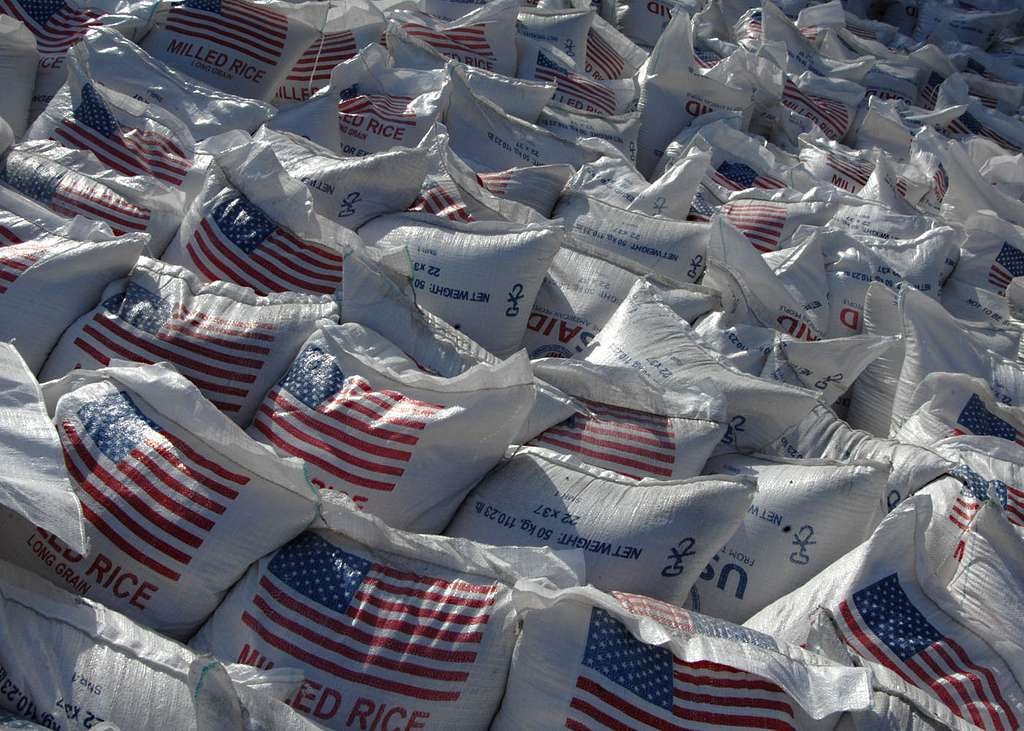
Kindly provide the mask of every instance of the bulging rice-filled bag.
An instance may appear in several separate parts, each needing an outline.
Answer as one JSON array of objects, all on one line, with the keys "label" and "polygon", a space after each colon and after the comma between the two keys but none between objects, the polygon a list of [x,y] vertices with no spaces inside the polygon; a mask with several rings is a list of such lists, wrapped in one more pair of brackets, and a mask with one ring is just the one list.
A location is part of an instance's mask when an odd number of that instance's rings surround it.
[{"label": "bulging rice-filled bag", "polygon": [[462,69],[470,88],[476,94],[493,102],[510,114],[527,122],[535,123],[543,108],[551,101],[557,87],[553,83],[509,77],[468,66]]},{"label": "bulging rice-filled bag", "polygon": [[187,0],[183,4],[173,6],[146,37],[143,46],[154,57],[209,85],[237,95],[270,101],[296,62],[317,38],[318,30],[270,4],[262,4],[244,0]]},{"label": "bulging rice-filled bag", "polygon": [[117,31],[101,27],[89,29],[76,46],[76,54],[88,60],[89,70],[94,81],[136,99],[163,107],[186,125],[194,139],[198,141],[230,129],[254,130],[273,116],[275,109],[268,103],[242,96],[233,95],[206,85],[152,57]]},{"label": "bulging rice-filled bag", "polygon": [[592,77],[599,80],[625,79],[632,78],[647,59],[648,53],[642,48],[634,43],[609,22],[600,16],[595,16],[587,37],[586,58],[583,68]]},{"label": "bulging rice-filled bag", "polygon": [[757,376],[761,374],[767,361],[767,357],[774,349],[780,334],[773,329],[742,323],[724,326],[727,319],[724,312],[720,310],[709,313],[695,322],[693,330],[707,348],[719,354],[723,360],[742,372]]},{"label": "bulging rice-filled bag", "polygon": [[676,604],[683,602],[702,565],[740,522],[755,492],[754,481],[716,476],[685,479],[647,479],[637,482],[566,456],[533,447],[520,448],[476,486],[444,534],[503,545],[531,545],[581,549],[584,553],[587,583],[608,591],[615,589],[639,593]]},{"label": "bulging rice-filled bag", "polygon": [[33,372],[38,372],[65,329],[79,317],[93,307],[111,280],[126,276],[146,247],[149,238],[142,233],[89,241],[80,241],[45,232],[22,241],[5,228],[0,228],[0,341],[13,342]]},{"label": "bulging rice-filled bag", "polygon": [[911,413],[894,437],[900,441],[931,446],[940,440],[953,436],[972,435],[997,437],[1024,445],[1024,409],[1018,406],[1008,406],[999,402],[988,385],[980,379],[953,373],[931,373],[924,378],[914,391],[913,398],[908,407]]},{"label": "bulging rice-filled bag", "polygon": [[[906,239],[914,238],[940,226],[939,219],[913,214],[899,214],[880,203],[861,199],[854,204],[841,205],[829,221],[828,226],[855,236],[866,237],[871,240]],[[958,233],[958,241],[963,237]]]},{"label": "bulging rice-filled bag", "polygon": [[726,431],[726,413],[724,400],[711,382],[703,382],[696,386],[678,386],[660,395],[639,375],[622,368],[595,365],[589,362],[544,359],[534,362],[534,374],[573,398],[576,410],[569,418],[538,435],[529,444],[549,450],[569,454],[596,467],[634,479],[680,479],[697,475]]},{"label": "bulging rice-filled bag", "polygon": [[335,67],[331,74],[331,82],[308,100],[281,110],[267,126],[301,135],[337,153],[354,156],[362,156],[387,150],[395,146],[415,147],[429,130],[443,109],[447,92],[448,71],[444,69],[424,71],[388,67],[387,51],[375,43],[361,49],[357,56]]},{"label": "bulging rice-filled bag", "polygon": [[642,271],[649,271],[671,282],[694,283],[702,276],[707,255],[708,225],[648,216],[638,211],[629,211],[577,193],[569,193],[561,198],[552,215],[565,220],[569,235],[573,241],[600,255],[604,252],[630,262]]},{"label": "bulging rice-filled bag", "polygon": [[695,146],[708,149],[711,155],[710,166],[705,179],[706,183],[710,183],[718,197],[726,200],[736,193],[753,188],[771,191],[781,191],[787,188],[806,191],[815,184],[800,168],[786,168],[773,152],[750,136],[722,121],[703,126],[692,141]]},{"label": "bulging rice-filled bag", "polygon": [[561,225],[519,224],[483,221],[468,223],[452,221],[431,215],[413,213],[380,217],[359,229],[359,235],[383,255],[385,263],[397,272],[411,278],[418,303],[457,327],[499,357],[508,356],[520,348],[533,303],[544,276],[565,235]]},{"label": "bulging rice-filled bag", "polygon": [[606,594],[589,587],[554,592],[523,583],[515,596],[524,613],[524,625],[513,658],[506,695],[492,727],[500,731],[523,728],[716,728],[771,728],[784,730],[818,728],[815,721],[851,709],[868,707],[872,684],[866,669],[847,667],[774,639],[767,635],[644,596],[618,591]]},{"label": "bulging rice-filled bag", "polygon": [[295,460],[281,460],[267,447],[257,444],[202,396],[196,387],[165,364],[150,366],[122,365],[94,371],[82,370],[44,386],[44,394],[64,450],[64,459],[83,513],[83,530],[91,545],[87,556],[69,555],[58,565],[37,547],[47,536],[23,519],[9,522],[4,531],[4,555],[13,562],[127,614],[139,622],[179,639],[190,637],[252,561],[290,540],[313,522],[320,499]]},{"label": "bulging rice-filled bag", "polygon": [[114,728],[154,731],[171,727],[191,731],[214,727],[260,731],[312,731],[319,728],[283,703],[280,693],[301,682],[301,675],[289,670],[258,671],[235,664],[227,668],[131,621],[128,617],[57,588],[11,564],[3,563],[0,587],[0,616],[5,627],[20,627],[19,632],[5,632],[0,640],[0,675],[8,689],[0,703],[0,707],[17,716],[11,722],[0,710],[0,724],[5,728]]},{"label": "bulging rice-filled bag", "polygon": [[308,187],[292,178],[269,147],[253,143],[245,133],[230,133],[213,141],[207,148],[215,158],[208,169],[203,187],[183,219],[178,234],[162,257],[167,263],[185,267],[205,282],[225,281],[251,288],[258,296],[279,292],[300,292],[330,296],[341,284],[344,253],[360,242],[354,233],[316,214]]},{"label": "bulging rice-filled bag", "polygon": [[611,144],[617,150],[631,161],[635,160],[640,119],[639,112],[633,112],[610,116],[599,113],[580,112],[557,104],[545,108],[537,120],[537,125],[563,139],[571,141],[586,138],[596,138]]},{"label": "bulging rice-filled bag", "polygon": [[516,25],[516,41],[520,65],[516,75],[525,77],[523,63],[532,64],[537,49],[556,49],[565,53],[574,65],[582,69],[586,56],[588,34],[594,18],[597,14],[594,8],[589,6],[560,8],[531,7],[529,3],[524,3],[519,9]]},{"label": "bulging rice-filled bag", "polygon": [[684,320],[671,309],[650,284],[640,281],[591,344],[586,360],[595,364],[633,367],[648,381],[658,387],[692,384],[709,380],[725,395],[729,425],[717,448],[726,452],[755,450],[772,442],[805,417],[818,402],[813,392],[787,385],[769,382],[734,369],[719,355],[705,346]]},{"label": "bulging rice-filled bag", "polygon": [[[801,225],[820,226],[830,220],[840,203],[835,197],[817,201],[809,196],[802,200],[773,200],[771,195],[762,190],[753,189],[724,198],[721,206],[717,209],[721,216],[742,233],[753,247],[764,254],[785,247],[793,234]],[[713,201],[713,196],[708,196],[704,199],[709,203]]]},{"label": "bulging rice-filled bag", "polygon": [[29,198],[11,189],[0,186],[0,242],[15,243],[47,234],[55,234],[78,240],[102,240],[112,236],[112,232],[106,224],[79,216],[70,218],[59,215]]},{"label": "bulging rice-filled bag", "polygon": [[0,17],[0,71],[9,82],[5,92],[5,99],[0,110],[0,117],[10,125],[16,137],[23,135],[29,123],[29,111],[36,79],[36,70],[39,60],[35,37],[29,27],[15,17],[4,15]]},{"label": "bulging rice-filled bag", "polygon": [[1019,9],[1009,9],[1002,12],[989,12],[979,9],[963,9],[926,2],[922,4],[912,36],[914,40],[935,42],[954,41],[975,46],[983,50],[987,49],[1001,31],[1017,22],[1021,14]]},{"label": "bulging rice-filled bag", "polygon": [[104,292],[99,305],[68,328],[40,371],[42,380],[59,378],[78,367],[97,368],[118,359],[144,363],[167,361],[190,380],[216,406],[239,424],[248,424],[264,394],[281,375],[321,318],[337,319],[338,303],[333,297],[283,293],[260,297],[247,288],[225,282],[205,283],[186,269],[141,257],[127,279],[111,283]]},{"label": "bulging rice-filled bag", "polygon": [[786,78],[781,104],[794,113],[809,120],[820,129],[825,136],[832,140],[842,140],[850,130],[854,120],[854,114],[864,95],[865,89],[857,83],[843,79],[820,77],[808,70],[798,76]]},{"label": "bulging rice-filled bag", "polygon": [[[964,435],[945,438],[934,445],[935,451],[951,460],[957,466],[949,470],[962,484],[947,512],[937,509],[935,518],[941,522],[944,514],[951,524],[962,530],[967,530],[970,522],[987,501],[1001,507],[1003,516],[1024,539],[1024,490],[1019,489],[1024,475],[1024,450],[1019,442],[1010,440],[1006,433],[989,436]],[[932,500],[940,503],[937,490]]]},{"label": "bulging rice-filled bag", "polygon": [[934,509],[927,494],[909,500],[886,518],[868,541],[801,588],[765,608],[745,624],[753,630],[771,632],[775,637],[836,656],[842,661],[879,664],[909,683],[939,699],[952,713],[979,727],[1013,728],[1024,709],[1024,691],[1017,680],[1022,656],[1019,640],[1008,630],[1024,593],[1020,580],[1019,540],[1005,541],[1008,526],[992,509],[980,511],[969,533],[963,561],[933,551],[927,531]]},{"label": "bulging rice-filled bag", "polygon": [[254,143],[267,145],[290,177],[306,184],[316,213],[341,226],[354,230],[377,216],[404,210],[416,197],[427,170],[427,151],[419,147],[413,148],[399,147],[362,157],[343,156],[301,136],[264,127],[253,136]]},{"label": "bulging rice-filled bag", "polygon": [[758,489],[750,509],[733,534],[717,550],[694,585],[687,606],[706,614],[741,623],[775,600],[801,586],[833,562],[868,538],[885,513],[882,500],[889,470],[888,465],[871,461],[794,460],[769,456],[733,454],[712,458],[704,468],[705,474],[755,477]]},{"label": "bulging rice-filled bag", "polygon": [[636,109],[638,90],[635,79],[618,79],[607,81],[596,80],[578,71],[573,59],[558,49],[541,48],[530,52],[530,57],[520,60],[519,77],[557,84],[552,101],[580,112],[605,115],[617,115]]},{"label": "bulging rice-filled bag", "polygon": [[[498,462],[519,431],[533,405],[533,377],[526,358],[521,354],[495,365],[480,363],[453,377],[430,374],[381,335],[360,325],[349,323],[338,326],[326,324],[307,341],[289,369],[265,397],[248,432],[255,438],[273,446],[280,454],[296,457],[304,461],[307,478],[315,487],[346,493],[358,508],[373,514],[396,528],[431,533],[441,532],[471,487]],[[466,436],[473,435],[473,449],[467,449]]]},{"label": "bulging rice-filled bag", "polygon": [[971,216],[964,224],[968,235],[962,246],[961,258],[952,276],[956,281],[1003,294],[1013,278],[1024,275],[1024,229],[987,212],[980,212]]},{"label": "bulging rice-filled bag", "polygon": [[254,565],[191,643],[192,648],[254,665],[255,658],[303,671],[306,681],[291,704],[323,725],[337,729],[372,723],[376,715],[423,728],[479,728],[488,725],[500,702],[520,619],[511,599],[513,585],[522,578],[546,577],[546,585],[572,586],[579,580],[572,569],[547,549],[491,547],[465,540],[400,532],[367,515],[347,510],[332,517],[335,531],[308,531]]}]

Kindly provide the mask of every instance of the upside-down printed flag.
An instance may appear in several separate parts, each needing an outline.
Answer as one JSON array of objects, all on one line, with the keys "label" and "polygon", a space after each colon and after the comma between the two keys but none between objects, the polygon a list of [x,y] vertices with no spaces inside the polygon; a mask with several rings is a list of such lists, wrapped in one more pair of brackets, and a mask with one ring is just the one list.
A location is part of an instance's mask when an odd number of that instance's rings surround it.
[{"label": "upside-down printed flag", "polygon": [[9,286],[41,257],[50,246],[46,243],[10,243],[3,245],[7,238],[2,232],[7,230],[0,226],[0,294],[5,294]]},{"label": "upside-down printed flag", "polygon": [[535,76],[537,80],[553,83],[557,85],[556,100],[569,106],[580,108],[588,112],[600,112],[611,115],[616,113],[616,99],[614,93],[595,81],[563,67],[542,51],[538,51],[537,56]]},{"label": "upside-down printed flag", "polygon": [[929,691],[939,698],[954,714],[984,729],[1018,729],[1018,720],[1002,694],[998,678],[990,669],[978,663],[959,642],[939,630],[914,603],[901,584],[897,573],[893,573],[853,593],[840,602],[837,623],[843,641],[858,655],[887,667],[910,684]]},{"label": "upside-down printed flag", "polygon": [[948,516],[949,520],[960,529],[967,530],[975,514],[987,500],[994,499],[1000,504],[1007,519],[1014,525],[1024,527],[1024,491],[1016,489],[997,479],[987,480],[968,466],[962,464],[949,471],[952,475],[960,479],[963,483],[960,493],[951,507]]},{"label": "upside-down printed flag", "polygon": [[418,197],[410,206],[408,210],[426,212],[453,220],[469,222],[474,220],[461,198],[457,193],[453,195],[442,183],[436,183],[421,193]]},{"label": "upside-down printed flag", "polygon": [[786,187],[785,183],[773,177],[759,174],[750,166],[738,161],[724,161],[714,170],[710,174],[712,180],[722,186],[737,191],[752,188],[777,189]]},{"label": "upside-down printed flag", "polygon": [[275,338],[274,325],[229,321],[177,306],[133,282],[129,282],[123,295],[116,295],[107,300],[74,340],[75,346],[103,365],[108,365],[111,357],[149,364],[164,360],[170,362],[223,412],[238,412],[242,406],[272,350]]},{"label": "upside-down printed flag", "polygon": [[788,216],[788,211],[784,204],[755,200],[740,200],[727,202],[721,209],[727,220],[749,239],[754,247],[762,253],[777,250]]},{"label": "upside-down printed flag", "polygon": [[841,102],[817,95],[806,93],[799,89],[795,83],[787,79],[784,86],[782,104],[789,109],[802,116],[806,117],[818,125],[821,129],[830,139],[839,140],[843,138],[849,129],[851,121],[849,111]]},{"label": "upside-down printed flag", "polygon": [[186,442],[145,415],[126,392],[118,391],[80,407],[73,418],[65,418],[58,427],[69,473],[76,483],[84,517],[96,530],[140,564],[175,582],[220,518],[250,479],[204,456]]},{"label": "upside-down printed flag", "polygon": [[0,170],[0,179],[18,191],[42,204],[59,215],[71,218],[77,215],[108,223],[116,235],[131,231],[146,231],[150,220],[150,212],[145,208],[133,204],[112,190],[82,175],[49,161],[33,156],[22,156],[9,153]]},{"label": "upside-down printed flag", "polygon": [[1015,277],[1024,276],[1024,252],[1008,243],[1004,242],[990,269],[988,276],[988,282],[999,288],[1001,294]]},{"label": "upside-down printed flag", "polygon": [[532,444],[579,455],[584,461],[632,478],[655,477],[666,478],[672,476],[676,449],[674,430],[667,417],[582,399],[589,413],[576,413],[563,422],[548,429],[533,440]]},{"label": "upside-down printed flag", "polygon": [[38,53],[46,55],[62,55],[86,33],[89,27],[99,24],[101,15],[89,10],[78,10],[71,7],[63,0],[0,0],[0,13],[9,15],[23,22],[35,36]]},{"label": "upside-down printed flag", "polygon": [[993,414],[985,405],[984,401],[976,394],[972,394],[957,418],[957,426],[954,430],[954,434],[959,435],[970,434],[984,436],[993,436],[1009,440],[1024,446],[1024,435],[1008,422]]},{"label": "upside-down printed flag", "polygon": [[288,30],[288,17],[267,7],[243,0],[186,0],[183,4],[176,5],[171,8],[166,21],[166,28],[187,37],[218,44],[258,62],[273,66],[277,64],[283,51]]},{"label": "upside-down printed flag", "polygon": [[473,670],[499,588],[498,583],[480,584],[428,576],[382,564],[336,547],[317,535],[306,532],[277,551],[263,572],[250,606],[242,612],[241,621],[276,653],[275,662],[281,666],[299,662],[351,684],[362,685],[421,701],[457,702]]},{"label": "upside-down printed flag", "polygon": [[625,65],[623,58],[607,41],[592,29],[588,34],[586,49],[586,71],[599,80],[613,80],[621,78]]},{"label": "upside-down printed flag", "polygon": [[224,280],[250,287],[258,294],[263,295],[273,292],[298,291],[316,294],[332,294],[342,282],[343,258],[341,254],[302,240],[273,221],[256,205],[238,193],[225,198],[213,207],[196,226],[185,248],[193,264],[210,281]]},{"label": "upside-down printed flag", "polygon": [[727,665],[709,661],[687,662],[676,657],[666,648],[646,644],[635,638],[626,627],[603,610],[595,607],[591,611],[586,644],[565,724],[567,728],[579,731],[595,727],[620,729],[641,728],[667,729],[671,731],[749,728],[795,730],[793,708],[785,691],[777,684]]},{"label": "upside-down printed flag", "polygon": [[459,62],[493,71],[495,55],[486,36],[487,28],[484,24],[469,25],[442,30],[421,23],[407,21],[401,23],[401,27],[409,36],[424,42],[443,56]]},{"label": "upside-down printed flag", "polygon": [[175,186],[182,185],[191,165],[185,152],[169,137],[158,132],[122,127],[114,116],[106,102],[90,83],[81,88],[79,104],[73,108],[71,116],[63,120],[53,131],[55,140],[74,148],[90,151],[102,162],[126,176],[149,175]]},{"label": "upside-down printed flag", "polygon": [[324,34],[307,49],[295,64],[286,78],[288,82],[309,83],[329,81],[333,70],[337,65],[354,57],[358,51],[354,34],[350,31],[340,31]]},{"label": "upside-down printed flag", "polygon": [[402,477],[422,434],[442,406],[413,399],[391,390],[376,391],[360,376],[343,374],[331,356],[318,347],[310,346],[302,351],[284,376],[267,395],[257,413],[252,427],[280,451],[302,460],[351,487],[390,492]]}]

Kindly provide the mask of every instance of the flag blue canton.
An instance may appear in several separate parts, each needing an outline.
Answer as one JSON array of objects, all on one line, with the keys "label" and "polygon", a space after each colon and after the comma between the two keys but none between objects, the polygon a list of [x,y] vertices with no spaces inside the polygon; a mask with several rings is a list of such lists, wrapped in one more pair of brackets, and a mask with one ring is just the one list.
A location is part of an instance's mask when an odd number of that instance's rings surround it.
[{"label": "flag blue canton", "polygon": [[995,436],[1012,441],[1016,440],[1018,435],[1016,429],[1009,423],[989,411],[980,397],[976,394],[972,394],[967,403],[958,416],[958,423],[974,434],[979,435]]},{"label": "flag blue canton", "polygon": [[0,179],[18,191],[29,197],[46,205],[50,204],[66,172],[58,165],[18,155],[9,154],[0,172]]},{"label": "flag blue canton", "polygon": [[95,130],[104,136],[109,138],[120,132],[120,127],[109,108],[106,102],[95,89],[92,84],[85,84],[81,90],[79,105],[73,109],[73,116],[79,122]]},{"label": "flag blue canton", "polygon": [[221,10],[221,5],[220,0],[186,0],[184,5],[189,8],[206,11],[213,13],[220,14]]},{"label": "flag blue canton", "polygon": [[21,0],[20,5],[28,15],[41,26],[45,25],[52,15],[65,5],[65,0]]},{"label": "flag blue canton", "polygon": [[336,393],[342,388],[345,378],[332,357],[317,346],[309,346],[301,352],[278,384],[307,406],[314,409]]},{"label": "flag blue canton", "polygon": [[130,281],[126,288],[123,299],[117,312],[120,318],[137,328],[152,334],[156,334],[171,315],[171,304],[154,293]]},{"label": "flag blue canton", "polygon": [[293,589],[314,601],[338,613],[344,613],[355,595],[372,565],[370,561],[346,552],[312,533],[305,532],[277,551],[268,566],[269,572]]},{"label": "flag blue canton", "polygon": [[977,501],[983,502],[994,498],[1005,510],[1008,500],[1007,484],[997,479],[987,480],[967,465],[959,465],[949,472],[965,484],[961,491]]},{"label": "flag blue canton", "polygon": [[972,134],[982,134],[984,128],[980,121],[968,112],[966,112],[958,119]]},{"label": "flag blue canton", "polygon": [[691,204],[691,210],[700,215],[710,218],[715,214],[715,208],[707,202],[700,190],[695,195]]},{"label": "flag blue canton", "polygon": [[211,215],[220,231],[237,247],[248,254],[260,246],[268,236],[277,229],[277,224],[266,215],[262,210],[243,195],[239,194],[219,203],[213,210]]},{"label": "flag blue canton", "polygon": [[864,622],[871,630],[896,656],[905,661],[924,649],[944,639],[941,634],[912,603],[899,582],[897,573],[893,573],[869,586],[854,593],[852,599]]},{"label": "flag blue canton", "polygon": [[152,432],[160,432],[161,428],[141,412],[126,392],[119,391],[92,402],[85,404],[78,409],[77,414],[91,440],[114,463],[121,463],[132,450],[147,439]]},{"label": "flag blue canton", "polygon": [[565,72],[566,70],[542,52],[538,52],[537,57],[537,65],[546,68],[561,72]]},{"label": "flag blue canton", "polygon": [[1012,277],[1024,276],[1024,252],[1005,242],[996,258],[996,262],[1006,269]]},{"label": "flag blue canton", "polygon": [[754,187],[755,181],[758,176],[757,172],[749,166],[741,162],[731,162],[725,161],[717,169],[718,172],[728,179],[745,187]]},{"label": "flag blue canton", "polygon": [[592,609],[585,651],[582,663],[637,696],[654,705],[671,711],[673,703],[673,657],[669,650],[643,643],[632,636],[624,626],[601,609],[596,607]]}]

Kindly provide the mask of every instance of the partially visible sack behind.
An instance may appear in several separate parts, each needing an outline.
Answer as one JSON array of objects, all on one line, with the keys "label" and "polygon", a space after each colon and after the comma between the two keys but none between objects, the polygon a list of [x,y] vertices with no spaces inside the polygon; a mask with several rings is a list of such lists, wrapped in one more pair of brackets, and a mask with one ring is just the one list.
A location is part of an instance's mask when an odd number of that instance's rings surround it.
[{"label": "partially visible sack behind", "polygon": [[0,19],[0,75],[9,82],[5,89],[3,106],[0,110],[0,115],[11,127],[16,137],[20,138],[24,133],[29,123],[29,110],[35,85],[36,71],[39,60],[35,37],[25,24],[9,15],[2,15]]}]

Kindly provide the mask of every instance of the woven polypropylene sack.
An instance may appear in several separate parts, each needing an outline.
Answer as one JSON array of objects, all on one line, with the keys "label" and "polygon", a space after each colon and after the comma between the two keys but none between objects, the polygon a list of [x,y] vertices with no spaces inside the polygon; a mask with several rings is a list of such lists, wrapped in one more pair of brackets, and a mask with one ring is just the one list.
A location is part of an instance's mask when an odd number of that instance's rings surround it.
[{"label": "woven polypropylene sack", "polygon": [[39,59],[35,38],[27,26],[11,16],[5,15],[0,20],[0,73],[11,82],[5,92],[5,99],[0,115],[11,127],[17,138],[23,134],[29,122],[29,109],[35,84],[36,70]]}]

